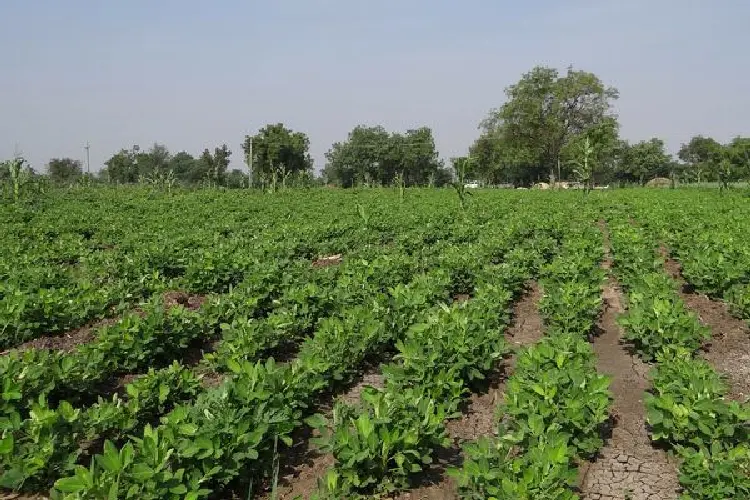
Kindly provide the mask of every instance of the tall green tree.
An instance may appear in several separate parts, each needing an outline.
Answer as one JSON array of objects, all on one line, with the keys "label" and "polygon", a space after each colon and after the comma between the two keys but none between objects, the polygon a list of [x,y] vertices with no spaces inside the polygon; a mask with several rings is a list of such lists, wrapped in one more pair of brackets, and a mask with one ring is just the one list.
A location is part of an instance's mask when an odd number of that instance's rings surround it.
[{"label": "tall green tree", "polygon": [[482,134],[474,149],[484,151],[480,161],[481,169],[488,171],[508,169],[514,174],[505,176],[517,183],[530,184],[538,180],[554,177],[564,164],[563,150],[578,137],[582,141],[591,132],[607,124],[616,123],[616,117],[611,111],[612,102],[620,96],[615,88],[606,86],[595,74],[570,68],[561,76],[556,69],[545,67],[535,67],[517,82],[506,89],[507,100],[499,109],[493,110],[480,126]]},{"label": "tall green tree", "polygon": [[50,178],[52,180],[59,183],[68,183],[73,182],[82,176],[82,163],[78,160],[67,158],[55,158],[50,160],[47,166],[47,171]]},{"label": "tall green tree", "polygon": [[177,180],[184,184],[198,184],[202,179],[199,165],[195,158],[187,152],[181,151],[172,156],[169,162],[169,168],[174,174]]},{"label": "tall green tree", "polygon": [[101,173],[101,177],[113,183],[137,183],[139,176],[139,172],[137,162],[137,156],[141,149],[137,145],[130,149],[123,149],[116,153],[105,162],[105,167]]},{"label": "tall green tree", "polygon": [[432,131],[428,126],[409,130],[404,133],[390,133],[382,126],[357,126],[349,134],[346,141],[334,143],[330,150],[326,153],[327,163],[323,173],[327,181],[345,187],[362,185],[369,186],[381,186],[393,184],[396,179],[402,179],[406,186],[434,186],[445,182],[447,172],[439,158]]},{"label": "tall green tree", "polygon": [[213,154],[209,149],[205,149],[199,158],[196,163],[194,179],[195,177],[197,182],[204,181],[211,185],[216,185],[218,186],[225,185],[226,181],[227,172],[230,162],[231,152],[225,143],[222,146],[214,148]]},{"label": "tall green tree", "polygon": [[309,153],[309,139],[305,133],[292,131],[281,123],[265,125],[255,136],[246,136],[242,147],[246,157],[250,157],[253,181],[256,185],[262,179],[267,179],[274,176],[298,175],[302,172],[311,172],[313,164],[312,159]]},{"label": "tall green tree", "polygon": [[155,174],[165,174],[168,170],[171,157],[170,153],[166,146],[155,142],[150,149],[146,151],[140,150],[136,153],[135,160],[139,176],[149,177]]},{"label": "tall green tree", "polygon": [[673,160],[670,154],[666,152],[663,140],[655,138],[645,141],[641,141],[631,145],[625,149],[618,174],[618,179],[628,182],[637,182],[642,186],[649,180],[656,177],[665,177],[669,176],[673,167]]},{"label": "tall green tree", "polygon": [[730,163],[732,167],[732,181],[750,178],[750,138],[737,136],[725,146],[725,152],[726,158]]},{"label": "tall green tree", "polygon": [[681,146],[677,156],[684,164],[684,172],[693,180],[700,182],[703,180],[708,180],[715,176],[716,171],[725,154],[724,147],[715,139],[699,135],[693,137],[688,143]]}]

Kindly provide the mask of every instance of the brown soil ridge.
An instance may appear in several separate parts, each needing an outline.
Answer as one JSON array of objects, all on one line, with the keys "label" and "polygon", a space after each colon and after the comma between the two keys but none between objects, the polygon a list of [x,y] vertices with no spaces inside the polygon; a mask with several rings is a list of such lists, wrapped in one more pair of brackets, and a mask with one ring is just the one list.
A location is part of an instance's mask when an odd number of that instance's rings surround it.
[{"label": "brown soil ridge", "polygon": [[[611,437],[595,461],[581,463],[579,481],[582,498],[589,500],[659,500],[677,498],[679,489],[677,466],[664,451],[653,447],[646,429],[643,395],[650,385],[647,376],[649,366],[631,354],[621,342],[621,330],[615,319],[623,310],[620,287],[614,277],[610,274],[603,289],[604,308],[599,320],[600,335],[594,339],[593,348],[597,357],[597,371],[612,378],[611,389],[613,396],[612,411],[615,419]],[[610,255],[608,233],[604,224],[600,223],[605,242],[605,260],[601,266],[609,271],[612,263]]]},{"label": "brown soil ridge", "polygon": [[697,293],[682,275],[682,267],[678,261],[670,257],[668,249],[662,244],[658,250],[664,259],[664,269],[680,285],[679,296],[690,309],[696,313],[701,324],[711,329],[712,340],[704,346],[704,350],[701,354],[725,379],[729,388],[728,397],[738,401],[750,401],[750,328],[743,320],[733,317],[725,302],[711,298],[701,293]]},{"label": "brown soil ridge", "polygon": [[[42,349],[55,350],[63,352],[72,352],[79,346],[91,342],[95,337],[98,329],[111,325],[117,322],[120,319],[116,317],[111,317],[98,320],[81,327],[56,335],[41,336],[19,345],[15,349],[21,351],[33,349]],[[1,354],[6,354],[11,351],[5,351]]]},{"label": "brown soil ridge", "polygon": [[[275,498],[282,500],[291,500],[297,498],[309,498],[317,489],[319,478],[323,478],[328,468],[334,465],[333,456],[327,453],[323,453],[310,442],[310,438],[314,436],[307,428],[295,441],[289,454],[283,457],[285,463],[281,463],[278,478],[278,485]],[[378,367],[366,372],[359,381],[346,392],[333,400],[355,405],[359,402],[361,393],[365,387],[369,386],[377,388],[384,388],[384,378]],[[333,403],[329,402],[322,405],[319,409],[328,419],[332,417]],[[260,496],[260,498],[273,498],[270,491]]]},{"label": "brown soil ridge", "polygon": [[680,286],[679,295],[688,307],[697,314],[700,323],[712,330],[712,340],[704,346],[704,350],[701,354],[725,379],[729,388],[728,397],[740,401],[750,400],[750,328],[746,322],[733,316],[723,301],[713,300],[704,294],[695,292],[692,287],[683,277],[680,263],[670,257],[668,249],[662,245],[659,250],[665,261],[665,270]]},{"label": "brown soil ridge", "polygon": [[[393,500],[453,500],[458,498],[455,481],[444,472],[451,466],[461,466],[461,446],[466,442],[473,441],[483,436],[494,436],[497,431],[497,422],[496,411],[503,398],[505,382],[512,373],[516,355],[510,355],[488,378],[488,390],[471,394],[461,418],[449,421],[446,426],[447,434],[453,443],[451,447],[438,453],[437,460],[420,480],[417,487],[393,496]],[[543,336],[543,322],[538,310],[538,304],[543,293],[536,282],[530,282],[522,297],[514,304],[512,316],[513,320],[507,331],[506,338],[516,349],[533,344]]]}]

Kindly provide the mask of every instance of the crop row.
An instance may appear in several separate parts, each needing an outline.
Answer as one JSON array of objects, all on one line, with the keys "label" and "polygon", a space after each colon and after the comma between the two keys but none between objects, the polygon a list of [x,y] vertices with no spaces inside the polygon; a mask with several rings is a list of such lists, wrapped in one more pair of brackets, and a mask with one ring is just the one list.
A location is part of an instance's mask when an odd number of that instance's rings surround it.
[{"label": "crop row", "polygon": [[[335,309],[319,308],[311,317],[309,301],[302,290],[291,288],[285,299],[274,301],[275,309],[266,317],[251,321],[253,315],[242,309],[264,302],[251,294],[239,296],[235,293],[216,301],[209,301],[201,311],[195,313],[178,308],[166,311],[168,317],[173,314],[178,318],[183,317],[178,323],[192,329],[197,324],[215,328],[222,318],[228,318],[233,315],[224,326],[225,333],[229,331],[235,331],[238,317],[246,324],[262,323],[283,313],[290,320],[287,324],[275,323],[285,335],[290,334],[289,325],[317,325],[315,338],[321,337],[321,329],[326,332],[326,325],[339,325],[335,330],[343,343],[344,331],[339,327],[341,322],[353,327],[356,320],[353,311],[362,312],[362,306],[353,306],[354,303],[370,303],[381,304],[370,313],[381,319],[385,312],[375,313],[383,308],[382,302],[389,304],[392,298],[385,301],[383,292],[388,286],[400,283],[416,272],[415,266],[421,267],[439,264],[442,273],[447,273],[447,278],[452,284],[446,292],[449,293],[461,286],[461,280],[472,273],[471,268],[461,269],[461,264],[451,264],[451,257],[440,260],[425,261],[424,256],[414,256],[404,262],[395,261],[386,254],[370,263],[366,260],[350,264],[346,263],[336,272],[330,271],[338,279],[332,292],[329,286],[326,290],[338,305]],[[146,423],[150,424],[159,413],[145,410],[134,414],[131,409],[144,407],[135,403],[131,405],[129,400],[122,402],[116,399],[111,402],[100,402],[86,409],[76,411],[68,404],[59,403],[56,410],[52,411],[40,401],[39,407],[25,408],[30,417],[23,420],[15,419],[3,434],[5,468],[7,481],[6,485],[31,489],[62,474],[72,466],[80,450],[76,445],[76,439],[70,440],[71,435],[77,436],[78,442],[82,438],[95,443],[110,437],[122,444],[125,434],[132,432],[138,432]],[[223,342],[236,347],[235,352],[242,354],[221,363],[221,368],[242,372],[244,367],[253,366],[255,370],[271,369],[263,365],[253,365],[245,360],[255,361],[252,352],[243,352],[243,348],[236,346],[236,341],[243,335],[225,336]],[[31,351],[21,356],[60,356],[61,361],[51,366],[60,368],[51,370],[63,381],[65,376],[77,372],[72,367],[70,359],[81,354],[64,355],[48,353],[41,351]],[[180,391],[178,385],[172,393],[174,397],[159,407],[162,413],[176,404],[193,397],[192,385],[188,384],[190,390]],[[485,256],[502,253],[502,246],[513,239],[496,237],[493,245],[477,245],[475,250]],[[210,394],[216,394],[218,390],[201,391],[194,404],[188,405],[193,412],[188,411],[186,418],[197,419],[194,408],[201,405],[213,405]],[[34,418],[42,410],[47,411],[50,416],[44,423],[46,433],[41,441],[35,437],[33,428],[38,425]],[[308,370],[318,362],[313,356],[308,354],[305,362],[299,361],[283,367],[277,376],[289,376],[287,366],[305,366]],[[168,334],[170,345],[174,345],[175,329],[159,323],[152,331]],[[159,342],[154,342],[150,344],[153,349],[152,353],[163,354],[163,359],[169,359],[169,355],[164,354],[164,345]],[[478,254],[461,254],[454,252],[454,258],[461,262],[471,262]],[[321,345],[304,341],[297,359],[303,358],[312,346]],[[323,386],[312,386],[306,396],[311,398],[327,387]],[[32,365],[26,360],[17,365],[20,369],[25,370]],[[25,377],[7,376],[7,380],[25,380]],[[170,416],[179,415],[182,405],[170,413]],[[310,401],[303,398],[297,408],[300,409]],[[266,429],[265,436],[278,436],[279,434]],[[137,329],[130,332],[135,339],[141,331]],[[146,426],[142,433],[152,432],[154,427]],[[114,335],[112,341],[113,348],[119,349]],[[151,318],[154,311],[146,311],[145,318]],[[147,495],[149,486],[144,484],[145,490],[139,492]],[[30,394],[29,390],[20,391],[21,396]],[[159,428],[174,429],[165,423]],[[94,466],[102,459],[95,459],[90,463]],[[259,413],[257,422],[261,423],[263,413]],[[230,469],[222,473],[233,477]],[[311,383],[315,380],[315,376],[304,381]],[[179,377],[185,376],[184,371],[179,370]],[[209,428],[205,431],[210,434],[216,431]],[[14,439],[18,434],[25,439],[20,440]],[[113,445],[107,445],[107,450],[113,450]],[[515,235],[511,229],[506,236]],[[255,471],[262,470],[262,467],[254,467]],[[190,316],[188,321],[184,321],[186,314]],[[29,477],[33,477],[32,481],[24,482]],[[211,481],[210,473],[205,480]],[[344,372],[347,366],[354,366],[343,364]],[[152,377],[159,377],[158,371]],[[240,376],[235,373],[233,380]],[[212,481],[212,485],[216,486],[217,481]],[[289,297],[299,297],[296,301]],[[74,386],[68,383],[61,386]],[[307,283],[302,287],[307,287],[311,284]],[[237,437],[241,443],[242,436]],[[220,486],[226,483],[219,481]],[[376,350],[377,343],[372,346]],[[12,353],[11,358],[18,355]],[[361,288],[367,282],[367,287]],[[327,293],[321,293],[322,298]],[[21,400],[27,402],[27,397]],[[230,388],[235,386],[232,382]]]},{"label": "crop row", "polygon": [[483,379],[509,349],[502,335],[508,323],[511,300],[521,291],[525,281],[532,275],[539,257],[531,243],[509,252],[501,264],[490,265],[480,271],[468,301],[446,305],[439,305],[423,313],[396,343],[397,353],[393,362],[382,367],[385,381],[383,388],[365,388],[357,405],[340,403],[334,408],[331,422],[318,415],[308,418],[308,423],[319,430],[321,436],[317,441],[322,450],[333,455],[335,463],[320,482],[319,497],[324,498],[358,498],[375,492],[382,493],[408,488],[411,480],[432,463],[437,449],[449,446],[444,421],[460,416],[459,407],[472,385]]},{"label": "crop row", "polygon": [[637,207],[640,213],[639,218],[667,244],[671,253],[679,260],[684,278],[699,291],[712,297],[724,299],[731,307],[732,312],[739,317],[750,321],[750,250],[747,244],[747,235],[750,229],[746,199],[706,196],[701,199],[681,199],[643,204]]},{"label": "crop row", "polygon": [[[112,210],[113,193],[91,193],[92,200],[58,200],[58,205],[25,211],[19,207],[6,209],[0,248],[0,349],[6,349],[39,336],[57,333],[80,327],[99,318],[118,314],[152,295],[171,289],[178,289],[193,293],[222,293],[246,278],[263,271],[266,265],[312,259],[317,256],[351,252],[359,248],[389,244],[406,247],[458,237],[476,238],[475,227],[461,228],[453,223],[453,214],[420,212],[415,215],[368,220],[365,225],[353,209],[343,215],[330,212],[328,206],[308,206],[304,212],[290,213],[286,203],[264,203],[263,198],[247,200],[224,197],[219,192],[205,208],[197,195],[171,200],[150,200],[137,192],[122,200],[116,210]],[[216,212],[228,198],[232,212],[216,221]],[[290,202],[291,210],[300,204]]]},{"label": "crop row", "polygon": [[[449,274],[439,269],[424,275],[418,275],[410,285],[398,285],[386,294],[376,293],[363,304],[347,307],[336,316],[320,321],[314,335],[303,342],[297,356],[291,363],[279,365],[270,360],[253,364],[245,361],[228,363],[233,375],[222,387],[202,393],[193,404],[178,407],[163,418],[161,426],[145,428],[142,436],[118,448],[107,445],[101,458],[93,460],[90,469],[78,467],[74,475],[57,482],[56,489],[64,498],[85,498],[104,494],[114,487],[122,498],[166,498],[199,497],[226,486],[241,474],[257,477],[268,469],[276,446],[291,444],[291,433],[301,425],[301,419],[318,396],[353,378],[365,360],[387,348],[414,320],[427,305],[446,300],[452,287]],[[106,466],[108,454],[117,467]]]},{"label": "crop row", "polygon": [[627,313],[620,319],[628,339],[646,361],[657,361],[652,371],[653,390],[645,396],[646,414],[652,440],[670,445],[681,459],[680,478],[684,498],[705,499],[747,498],[750,494],[750,435],[747,423],[750,419],[750,405],[726,400],[726,385],[707,362],[695,355],[710,333],[680,299],[675,282],[665,274],[662,260],[656,251],[656,242],[639,227],[611,221],[615,269],[627,293]]},{"label": "crop row", "polygon": [[485,437],[465,445],[463,466],[452,472],[458,480],[460,497],[475,500],[499,498],[568,499],[577,498],[572,489],[577,479],[576,461],[592,457],[603,445],[602,430],[609,417],[610,395],[609,378],[596,373],[595,356],[586,336],[592,334],[600,309],[603,272],[600,268],[602,253],[601,237],[593,228],[585,226],[578,230],[571,229],[564,239],[559,255],[542,269],[541,280],[545,295],[539,305],[546,327],[546,337],[519,353],[516,366],[506,385],[504,401],[499,407],[498,437]]}]

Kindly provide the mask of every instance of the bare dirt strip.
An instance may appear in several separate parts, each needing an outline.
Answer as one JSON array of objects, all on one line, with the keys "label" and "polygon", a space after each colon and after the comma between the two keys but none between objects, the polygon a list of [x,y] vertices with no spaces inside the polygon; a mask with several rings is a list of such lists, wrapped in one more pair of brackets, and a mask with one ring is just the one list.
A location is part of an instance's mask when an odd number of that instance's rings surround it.
[{"label": "bare dirt strip", "polygon": [[660,251],[665,260],[665,269],[681,286],[679,293],[686,305],[697,314],[700,322],[711,329],[712,335],[711,341],[704,346],[705,350],[701,354],[703,358],[710,362],[715,369],[726,378],[729,388],[728,397],[740,401],[750,400],[750,328],[746,322],[733,316],[723,301],[713,300],[704,294],[696,293],[690,284],[686,282],[682,275],[682,270],[679,262],[669,257],[669,252],[665,247],[661,247]]},{"label": "bare dirt strip", "polygon": [[[626,346],[621,343],[621,329],[615,319],[623,311],[622,294],[616,281],[610,273],[603,290],[604,309],[599,321],[600,335],[594,339],[593,347],[597,357],[597,372],[612,377],[611,390],[614,398],[612,408],[614,419],[611,437],[594,462],[581,464],[579,481],[582,498],[590,500],[661,500],[677,498],[679,488],[676,463],[662,450],[653,447],[646,428],[643,395],[650,386],[647,376],[649,366],[628,352]],[[605,240],[606,257],[602,267],[609,271],[611,264],[608,234],[604,225],[600,224]]]},{"label": "bare dirt strip", "polygon": [[[454,482],[445,472],[449,467],[461,465],[461,447],[463,443],[475,440],[482,436],[496,435],[497,421],[496,413],[498,405],[502,402],[505,382],[512,372],[516,356],[511,356],[503,361],[496,371],[490,375],[487,390],[472,394],[461,417],[447,423],[447,432],[453,443],[449,449],[443,450],[438,454],[438,459],[431,469],[420,478],[416,488],[400,493],[392,498],[399,500],[452,500],[458,498]],[[543,336],[543,323],[538,311],[538,305],[542,292],[536,282],[529,284],[525,294],[515,303],[512,315],[512,322],[506,334],[507,341],[516,349],[534,343]]]},{"label": "bare dirt strip", "polygon": [[[98,329],[115,324],[121,319],[118,315],[92,321],[85,325],[59,334],[40,336],[18,345],[15,349],[20,351],[32,349],[46,349],[64,352],[72,352],[79,346],[94,341]],[[163,296],[165,308],[170,309],[180,305],[195,312],[207,300],[206,296],[177,291],[167,291]],[[143,316],[142,311],[135,307],[134,311]],[[9,353],[10,349],[0,353],[2,355]]]},{"label": "bare dirt strip", "polygon": [[[280,466],[276,496],[280,500],[289,500],[297,498],[308,498],[317,490],[318,478],[323,478],[328,468],[335,463],[332,455],[320,451],[309,440],[314,436],[309,429],[305,429],[301,434],[295,437],[291,452],[282,457],[283,462]],[[337,400],[353,405],[358,403],[363,389],[368,386],[382,388],[384,384],[384,380],[379,368],[374,367],[365,373],[361,379],[346,392],[335,398],[333,402],[329,402],[322,405],[318,410],[330,419],[333,406]],[[273,498],[270,491],[260,498]]]}]

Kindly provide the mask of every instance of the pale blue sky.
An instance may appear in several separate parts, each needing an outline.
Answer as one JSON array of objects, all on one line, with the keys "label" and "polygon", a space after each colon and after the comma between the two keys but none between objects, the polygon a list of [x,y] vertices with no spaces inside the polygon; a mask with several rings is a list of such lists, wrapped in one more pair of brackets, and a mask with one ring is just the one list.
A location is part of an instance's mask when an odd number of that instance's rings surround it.
[{"label": "pale blue sky", "polygon": [[53,156],[85,157],[82,146],[90,140],[92,167],[96,169],[116,150],[136,144],[146,147],[158,140],[174,152],[186,150],[192,153],[226,142],[233,151],[233,166],[241,166],[241,139],[265,124],[280,121],[309,135],[317,169],[323,168],[324,152],[357,124],[381,124],[394,131],[426,125],[433,128],[443,158],[463,154],[477,135],[477,123],[504,99],[503,89],[537,64],[590,70],[622,92],[617,105],[623,136],[631,140],[662,136],[673,151],[695,134],[711,135],[722,141],[739,134],[750,135],[750,3],[746,0],[540,0],[518,1],[486,0],[279,0],[273,1],[241,0],[0,0],[0,158],[9,158],[17,144],[38,170]]}]

